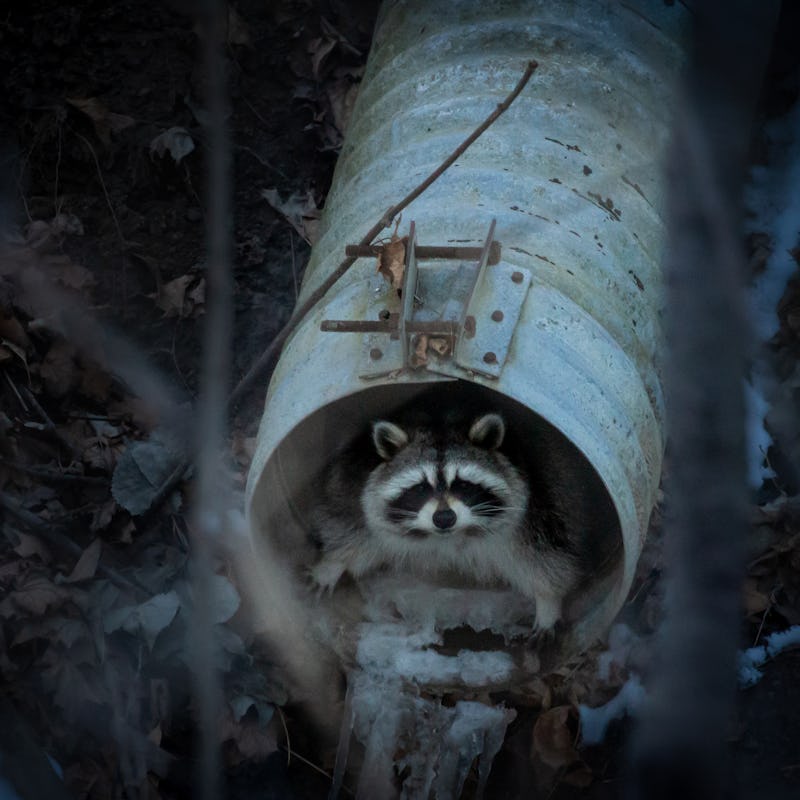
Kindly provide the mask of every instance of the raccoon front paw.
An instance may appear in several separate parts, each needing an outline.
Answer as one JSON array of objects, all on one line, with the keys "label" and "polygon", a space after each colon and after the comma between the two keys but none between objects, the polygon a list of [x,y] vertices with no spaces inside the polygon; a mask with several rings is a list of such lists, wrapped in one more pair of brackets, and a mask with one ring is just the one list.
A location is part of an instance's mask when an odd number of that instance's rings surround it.
[{"label": "raccoon front paw", "polygon": [[318,597],[326,593],[332,593],[336,585],[346,570],[346,564],[333,560],[329,560],[323,559],[310,569],[308,574],[310,585],[316,590]]}]

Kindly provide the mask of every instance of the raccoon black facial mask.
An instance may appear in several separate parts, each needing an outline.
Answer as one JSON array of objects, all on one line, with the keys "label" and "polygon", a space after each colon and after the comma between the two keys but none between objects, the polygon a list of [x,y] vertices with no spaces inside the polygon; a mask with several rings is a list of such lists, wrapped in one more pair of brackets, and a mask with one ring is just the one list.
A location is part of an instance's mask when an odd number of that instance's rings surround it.
[{"label": "raccoon black facial mask", "polygon": [[[374,489],[380,493],[385,504],[385,519],[396,526],[394,532],[399,536],[410,535],[417,539],[427,536],[462,532],[470,536],[491,534],[491,528],[484,524],[484,518],[502,516],[514,491],[520,492],[517,473],[504,458],[492,452],[501,446],[505,433],[503,418],[496,414],[485,414],[472,422],[465,443],[459,443],[452,437],[435,437],[419,428],[410,434],[396,423],[380,420],[372,425],[372,438],[378,455],[387,462],[381,474],[386,483],[385,487],[374,481]],[[411,453],[403,453],[411,442]]]},{"label": "raccoon black facial mask", "polygon": [[[570,558],[545,547],[529,520],[529,489],[525,477],[500,450],[507,431],[504,419],[498,413],[487,413],[473,418],[465,429],[375,421],[371,430],[372,453],[351,453],[339,463],[332,464],[326,487],[326,502],[317,513],[316,535],[322,546],[323,556],[311,573],[318,586],[332,590],[345,571],[355,579],[380,570],[430,577],[456,572],[480,585],[507,584],[536,600],[538,626],[548,629],[560,618],[562,598],[574,580]],[[380,460],[376,467],[365,467],[377,454]],[[362,484],[348,489],[348,481]],[[355,504],[353,492],[359,493]]]}]

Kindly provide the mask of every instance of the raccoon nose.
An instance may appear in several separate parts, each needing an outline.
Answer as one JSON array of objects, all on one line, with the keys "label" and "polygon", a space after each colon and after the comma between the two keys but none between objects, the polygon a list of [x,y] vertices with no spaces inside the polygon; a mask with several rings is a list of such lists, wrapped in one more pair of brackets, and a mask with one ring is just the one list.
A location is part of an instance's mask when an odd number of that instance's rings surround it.
[{"label": "raccoon nose", "polygon": [[434,525],[438,528],[444,530],[451,528],[454,526],[457,519],[456,513],[450,508],[436,510],[433,514],[432,518]]}]

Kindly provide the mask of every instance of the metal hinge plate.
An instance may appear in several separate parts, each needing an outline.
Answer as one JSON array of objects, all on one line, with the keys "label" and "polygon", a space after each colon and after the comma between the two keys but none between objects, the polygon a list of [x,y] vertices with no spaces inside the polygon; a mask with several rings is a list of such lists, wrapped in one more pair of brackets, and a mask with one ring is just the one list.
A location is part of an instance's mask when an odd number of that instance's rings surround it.
[{"label": "metal hinge plate", "polygon": [[[363,333],[360,378],[373,379],[407,370],[424,370],[449,377],[477,374],[494,379],[498,378],[507,359],[512,340],[531,281],[531,272],[502,262],[500,244],[494,240],[495,221],[492,222],[482,248],[451,246],[417,246],[415,224],[411,223],[405,242],[405,257],[400,296],[382,275],[376,274],[369,279],[366,317],[362,320],[323,320],[323,331]],[[361,257],[370,255],[379,246],[348,246],[348,253]]]},{"label": "metal hinge plate", "polygon": [[525,299],[531,283],[530,271],[501,262],[485,269],[479,282],[475,287],[467,307],[466,323],[460,333],[455,354],[455,362],[458,367],[492,378],[498,378],[507,359],[512,339],[520,317]]}]

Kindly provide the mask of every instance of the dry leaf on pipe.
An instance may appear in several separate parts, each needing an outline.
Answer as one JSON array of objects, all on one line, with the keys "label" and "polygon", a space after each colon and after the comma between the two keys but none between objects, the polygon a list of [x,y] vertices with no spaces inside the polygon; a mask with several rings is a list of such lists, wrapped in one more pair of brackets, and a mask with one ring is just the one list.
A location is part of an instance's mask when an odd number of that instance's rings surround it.
[{"label": "dry leaf on pipe", "polygon": [[399,290],[402,286],[405,267],[405,257],[407,237],[400,238],[393,234],[391,241],[383,245],[382,249],[378,256],[377,271],[386,278],[394,289]]}]

